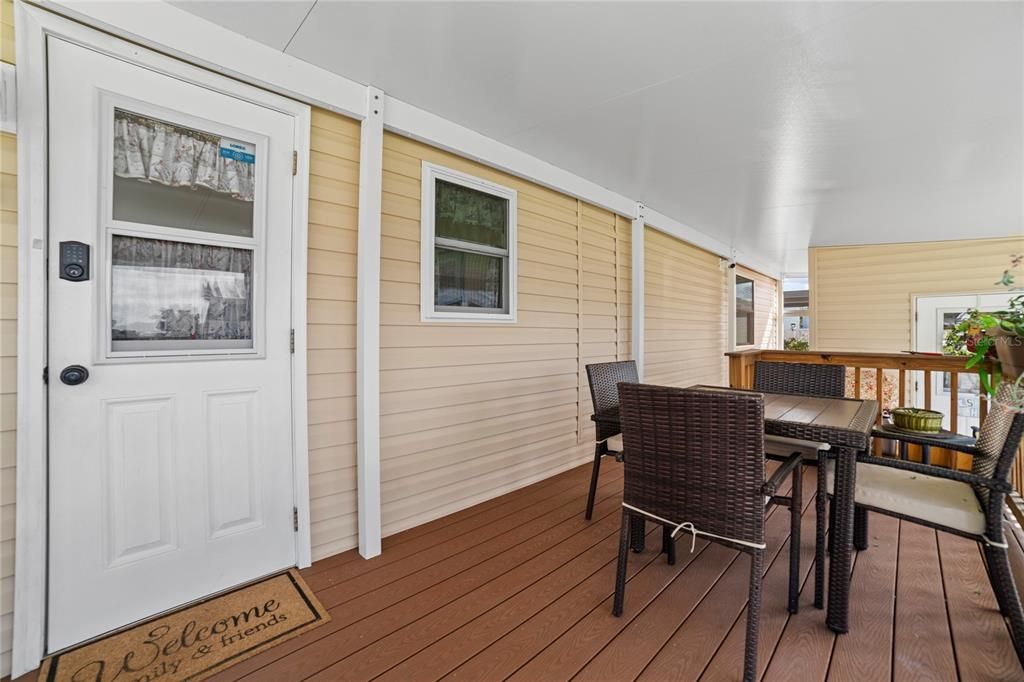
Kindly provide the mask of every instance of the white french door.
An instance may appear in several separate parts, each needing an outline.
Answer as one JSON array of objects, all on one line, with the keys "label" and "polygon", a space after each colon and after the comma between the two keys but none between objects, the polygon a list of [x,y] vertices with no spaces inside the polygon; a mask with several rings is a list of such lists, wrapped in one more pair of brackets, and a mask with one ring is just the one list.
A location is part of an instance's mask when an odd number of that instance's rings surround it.
[{"label": "white french door", "polygon": [[292,158],[296,123],[292,116],[192,84],[52,37],[48,43],[49,138],[48,294],[49,512],[48,651],[54,651],[237,584],[294,565],[291,369],[291,300]]},{"label": "white french door", "polygon": [[[1007,293],[924,296],[916,298],[916,328],[915,349],[924,352],[942,352],[946,332],[957,324],[957,318],[968,310],[974,308],[988,312],[1007,308],[1011,296]],[[977,375],[972,373],[961,373],[958,382],[957,423],[954,428],[949,425],[951,390],[949,373],[938,372],[931,374],[931,386],[923,386],[923,372],[915,381],[915,406],[924,407],[924,391],[931,392],[931,404],[933,408],[944,413],[944,427],[965,435],[971,435],[971,428],[979,425],[980,415],[980,383]]]}]

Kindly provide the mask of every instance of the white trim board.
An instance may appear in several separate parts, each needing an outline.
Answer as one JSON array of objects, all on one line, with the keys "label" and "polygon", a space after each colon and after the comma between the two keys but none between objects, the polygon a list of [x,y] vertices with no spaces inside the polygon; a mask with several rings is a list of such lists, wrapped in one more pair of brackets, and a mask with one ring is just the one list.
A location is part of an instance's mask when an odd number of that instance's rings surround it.
[{"label": "white trim board", "polygon": [[53,36],[174,77],[291,115],[296,119],[294,142],[300,165],[292,184],[293,256],[293,279],[291,289],[292,320],[297,345],[292,364],[292,438],[295,505],[299,515],[299,530],[296,536],[296,564],[308,566],[311,558],[309,515],[305,333],[306,329],[306,215],[308,210],[309,106],[147,50],[26,3],[15,0],[19,86],[18,109],[18,240],[19,246],[17,392],[17,501],[12,670],[13,678],[37,668],[45,651],[47,499],[47,396],[42,372],[47,363],[46,314],[47,101],[46,40]]},{"label": "white trim board", "polygon": [[32,0],[34,4],[67,17],[206,69],[297,100],[343,114],[359,120],[365,115],[365,86],[354,81],[288,55],[159,0],[134,0],[130,2],[112,2],[108,0]]},{"label": "white trim board", "polygon": [[631,344],[633,358],[636,365],[639,380],[643,382],[645,374],[645,345],[646,341],[645,330],[645,223],[646,207],[638,201],[635,205],[631,229]]},{"label": "white trim board", "polygon": [[[96,0],[36,0],[41,6],[138,43],[248,83],[361,120],[364,116],[366,86],[261,44],[159,0],[137,0],[131,3]],[[477,132],[388,95],[384,95],[384,128],[508,173],[632,219],[637,201]],[[737,251],[715,237],[648,208],[648,226],[727,258],[735,256],[741,264],[775,278],[782,268],[755,255]]]},{"label": "white trim board", "polygon": [[359,554],[367,559],[380,555],[382,547],[382,524],[380,458],[380,290],[381,214],[383,167],[383,125],[385,100],[383,92],[371,87],[366,90],[366,115],[361,124],[357,250],[357,328],[356,352],[357,468],[357,509]]}]

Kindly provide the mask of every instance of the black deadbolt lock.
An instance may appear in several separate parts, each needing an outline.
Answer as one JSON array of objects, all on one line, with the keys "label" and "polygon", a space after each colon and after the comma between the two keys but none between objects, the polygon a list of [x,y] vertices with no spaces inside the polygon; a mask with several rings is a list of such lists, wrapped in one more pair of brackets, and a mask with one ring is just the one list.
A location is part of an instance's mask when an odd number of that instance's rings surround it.
[{"label": "black deadbolt lock", "polygon": [[62,370],[60,374],[60,378],[63,383],[70,386],[75,386],[83,383],[89,378],[89,373],[87,369],[80,365],[70,365]]},{"label": "black deadbolt lock", "polygon": [[87,281],[90,277],[90,246],[84,243],[75,241],[60,242],[59,256],[60,254],[59,278],[74,282]]}]

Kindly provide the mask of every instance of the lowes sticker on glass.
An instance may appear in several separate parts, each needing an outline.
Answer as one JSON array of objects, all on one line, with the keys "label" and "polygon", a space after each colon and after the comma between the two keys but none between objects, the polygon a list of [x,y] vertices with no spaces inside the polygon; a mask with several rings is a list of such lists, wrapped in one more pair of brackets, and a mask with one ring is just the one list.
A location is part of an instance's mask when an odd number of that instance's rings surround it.
[{"label": "lowes sticker on glass", "polygon": [[220,142],[220,156],[240,162],[251,164],[255,164],[255,154],[256,148],[254,144],[226,138],[222,138]]}]

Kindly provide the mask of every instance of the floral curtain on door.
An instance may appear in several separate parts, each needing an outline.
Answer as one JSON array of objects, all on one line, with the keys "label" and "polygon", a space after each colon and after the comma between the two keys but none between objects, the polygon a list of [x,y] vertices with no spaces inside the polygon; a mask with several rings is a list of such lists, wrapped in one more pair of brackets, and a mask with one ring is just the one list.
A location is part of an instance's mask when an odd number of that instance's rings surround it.
[{"label": "floral curtain on door", "polygon": [[112,340],[117,341],[199,340],[252,340],[252,280],[253,252],[246,249],[117,235],[112,238]]},{"label": "floral curtain on door", "polygon": [[242,201],[252,202],[254,197],[255,162],[222,154],[222,139],[216,136],[115,109],[114,120],[114,172],[117,176],[176,187],[205,188],[230,195]]}]

